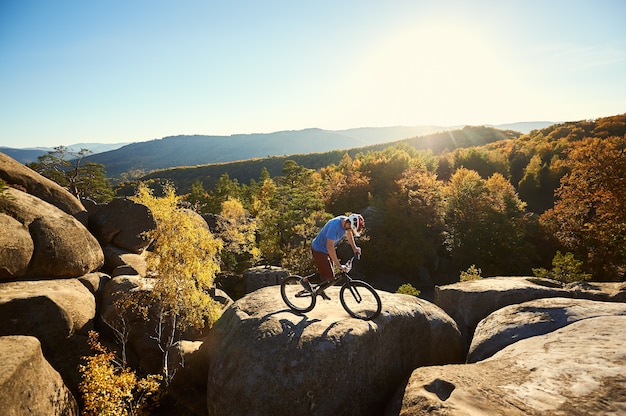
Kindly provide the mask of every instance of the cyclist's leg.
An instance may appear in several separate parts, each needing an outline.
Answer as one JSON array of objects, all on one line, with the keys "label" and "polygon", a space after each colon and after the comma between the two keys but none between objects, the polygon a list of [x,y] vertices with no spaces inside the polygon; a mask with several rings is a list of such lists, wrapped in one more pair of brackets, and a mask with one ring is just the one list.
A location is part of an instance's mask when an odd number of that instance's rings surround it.
[{"label": "cyclist's leg", "polygon": [[320,275],[320,289],[318,289],[318,294],[322,296],[326,301],[331,299],[325,294],[324,289],[332,284],[332,280],[334,279],[334,275],[330,258],[326,253],[315,251],[317,250],[312,249],[312,254]]},{"label": "cyclist's leg", "polygon": [[311,249],[313,258],[315,262],[317,268],[320,274],[320,278],[321,282],[333,279],[334,275],[333,272],[330,258],[327,253],[320,252],[313,249]]}]

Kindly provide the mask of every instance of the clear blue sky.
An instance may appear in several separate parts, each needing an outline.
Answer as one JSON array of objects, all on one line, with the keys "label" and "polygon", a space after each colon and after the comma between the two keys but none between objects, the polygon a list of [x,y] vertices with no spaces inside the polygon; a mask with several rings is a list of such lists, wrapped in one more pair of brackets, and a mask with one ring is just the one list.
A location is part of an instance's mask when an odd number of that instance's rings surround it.
[{"label": "clear blue sky", "polygon": [[0,3],[0,146],[21,147],[68,145],[81,142],[102,143],[135,142],[181,134],[223,135],[281,131],[315,127],[332,130],[367,126],[495,124],[523,121],[574,121],[626,113],[626,0],[587,0],[399,1],[341,0],[301,1],[75,0],[5,0]]}]

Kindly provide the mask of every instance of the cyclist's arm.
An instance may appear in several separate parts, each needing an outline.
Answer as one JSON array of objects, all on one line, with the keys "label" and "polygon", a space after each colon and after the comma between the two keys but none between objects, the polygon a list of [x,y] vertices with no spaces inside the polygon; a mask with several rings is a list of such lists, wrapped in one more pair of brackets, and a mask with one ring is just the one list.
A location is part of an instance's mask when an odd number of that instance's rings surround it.
[{"label": "cyclist's arm", "polygon": [[355,255],[360,256],[361,254],[361,248],[356,245],[353,232],[351,230],[347,230],[346,233],[347,240],[351,247]]}]

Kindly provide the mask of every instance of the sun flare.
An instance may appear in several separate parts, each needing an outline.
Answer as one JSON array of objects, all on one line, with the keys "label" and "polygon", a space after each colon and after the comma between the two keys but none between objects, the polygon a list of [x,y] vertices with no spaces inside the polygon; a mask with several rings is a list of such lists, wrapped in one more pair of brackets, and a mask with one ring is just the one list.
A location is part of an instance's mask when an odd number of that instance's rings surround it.
[{"label": "sun flare", "polygon": [[395,106],[403,103],[404,113],[399,117],[408,121],[427,120],[447,124],[446,114],[464,112],[469,120],[473,118],[485,118],[486,108],[494,112],[499,112],[506,93],[506,100],[511,100],[510,92],[515,89],[516,82],[511,70],[505,67],[495,51],[494,42],[488,39],[478,31],[447,24],[423,26],[408,30],[400,30],[383,40],[374,47],[364,63],[359,66],[363,69],[360,77],[353,81],[360,91],[367,91],[368,99],[380,102],[393,102]]}]

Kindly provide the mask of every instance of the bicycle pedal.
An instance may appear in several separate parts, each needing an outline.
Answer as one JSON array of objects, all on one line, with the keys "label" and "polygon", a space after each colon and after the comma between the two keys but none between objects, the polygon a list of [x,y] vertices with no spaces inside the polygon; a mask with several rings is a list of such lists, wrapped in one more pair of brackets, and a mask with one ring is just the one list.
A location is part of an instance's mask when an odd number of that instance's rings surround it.
[{"label": "bicycle pedal", "polygon": [[323,291],[318,294],[318,295],[322,297],[325,300],[331,300],[331,298]]}]

